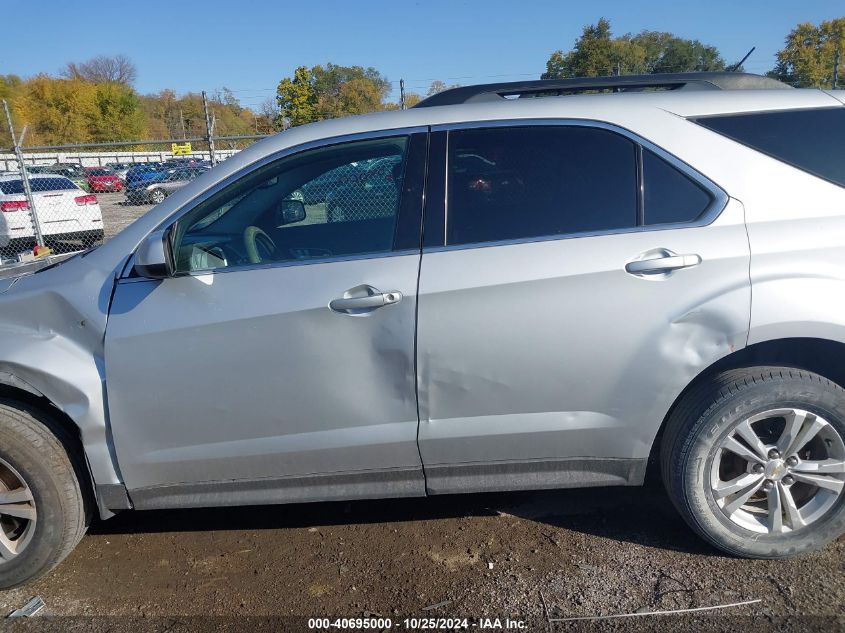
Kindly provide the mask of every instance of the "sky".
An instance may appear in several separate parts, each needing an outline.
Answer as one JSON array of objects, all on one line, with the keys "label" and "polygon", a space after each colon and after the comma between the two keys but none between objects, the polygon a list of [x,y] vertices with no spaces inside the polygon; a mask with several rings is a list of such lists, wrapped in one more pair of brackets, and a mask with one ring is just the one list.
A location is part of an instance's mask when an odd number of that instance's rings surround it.
[{"label": "sky", "polygon": [[25,77],[44,72],[55,75],[68,61],[83,61],[96,55],[127,54],[139,70],[135,88],[144,95],[170,87],[179,93],[230,88],[243,105],[257,109],[263,100],[274,95],[279,80],[300,65],[332,64],[374,66],[393,82],[392,100],[398,100],[399,78],[405,78],[406,90],[424,94],[433,80],[464,84],[539,78],[552,51],[571,48],[585,25],[608,17],[615,35],[644,30],[666,31],[716,46],[728,62],[736,62],[754,45],[757,49],[744,66],[748,72],[765,72],[774,66],[774,56],[789,31],[800,21],[814,23],[845,15],[844,0],[770,0],[722,1],[642,0],[604,1],[492,0],[346,1],[314,0],[290,2],[278,0],[146,0],[140,2],[41,0],[0,0],[3,10],[0,74],[17,74]]}]

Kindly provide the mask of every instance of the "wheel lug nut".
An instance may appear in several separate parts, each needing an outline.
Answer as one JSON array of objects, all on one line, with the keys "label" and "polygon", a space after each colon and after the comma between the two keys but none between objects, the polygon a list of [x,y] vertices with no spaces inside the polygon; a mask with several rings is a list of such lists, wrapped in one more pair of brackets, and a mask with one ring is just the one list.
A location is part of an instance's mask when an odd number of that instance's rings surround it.
[{"label": "wheel lug nut", "polygon": [[764,467],[762,464],[756,463],[752,466],[752,472],[756,474],[760,474],[764,471]]},{"label": "wheel lug nut", "polygon": [[789,475],[788,475],[784,477],[783,476],[782,482],[783,484],[788,486],[794,484],[795,481],[793,477]]},{"label": "wheel lug nut", "polygon": [[763,486],[762,486],[765,491],[769,491],[774,487],[774,483],[770,480],[769,481],[768,479],[764,481]]},{"label": "wheel lug nut", "polygon": [[794,456],[790,456],[786,461],[787,465],[791,467],[797,466],[798,462],[798,458]]},{"label": "wheel lug nut", "polygon": [[779,451],[775,449],[771,449],[768,454],[769,459],[777,459],[781,456],[780,455]]}]

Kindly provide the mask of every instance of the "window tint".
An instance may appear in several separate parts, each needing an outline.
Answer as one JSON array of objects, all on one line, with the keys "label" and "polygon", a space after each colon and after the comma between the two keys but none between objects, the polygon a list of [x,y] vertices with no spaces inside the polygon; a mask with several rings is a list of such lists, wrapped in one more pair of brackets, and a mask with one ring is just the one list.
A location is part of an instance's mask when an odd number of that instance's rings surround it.
[{"label": "window tint", "polygon": [[447,244],[463,244],[629,228],[637,225],[636,166],[635,145],[628,139],[607,130],[589,127],[555,127],[543,126],[450,131],[448,145]]},{"label": "window tint", "polygon": [[651,151],[643,149],[644,220],[646,225],[689,222],[693,221],[699,217],[711,203],[711,196],[695,182]]},{"label": "window tint", "polygon": [[324,259],[333,257],[384,252],[393,250],[408,137],[394,138],[344,144],[303,152],[256,170],[201,204],[178,221],[174,239],[177,270],[183,272],[271,262]]},{"label": "window tint", "polygon": [[845,107],[785,111],[699,118],[696,122],[719,133],[789,164],[845,187],[845,152],[842,147],[845,136]]}]

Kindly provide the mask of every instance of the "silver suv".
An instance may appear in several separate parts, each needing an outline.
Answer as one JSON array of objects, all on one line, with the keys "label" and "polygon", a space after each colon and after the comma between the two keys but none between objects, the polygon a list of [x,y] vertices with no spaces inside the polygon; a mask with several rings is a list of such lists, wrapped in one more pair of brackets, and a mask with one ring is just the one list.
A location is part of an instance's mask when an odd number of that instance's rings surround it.
[{"label": "silver suv", "polygon": [[[94,512],[104,519],[122,510],[417,496],[476,491],[643,484],[650,463],[658,464],[670,496],[689,525],[712,545],[740,557],[783,558],[816,549],[845,531],[845,93],[791,89],[767,79],[738,73],[608,78],[467,87],[441,93],[410,110],[339,119],[296,128],[259,143],[185,186],[102,246],[36,272],[0,280],[0,586],[10,587],[48,571],[75,546]],[[359,167],[383,159],[400,166],[375,187],[357,179]],[[303,196],[318,178],[326,196]],[[326,200],[345,210],[329,219]]]}]

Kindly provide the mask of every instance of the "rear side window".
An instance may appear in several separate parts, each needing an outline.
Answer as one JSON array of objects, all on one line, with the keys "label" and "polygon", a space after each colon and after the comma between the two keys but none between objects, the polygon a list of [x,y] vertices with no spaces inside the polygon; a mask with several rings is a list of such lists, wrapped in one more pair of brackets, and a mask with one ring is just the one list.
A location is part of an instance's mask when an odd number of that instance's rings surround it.
[{"label": "rear side window", "polygon": [[697,123],[752,148],[798,168],[845,187],[845,107],[810,109],[709,117],[696,119]]},{"label": "rear side window", "polygon": [[644,224],[651,225],[692,222],[699,218],[710,205],[712,201],[711,195],[689,177],[649,150],[643,148],[643,184]]},{"label": "rear side window", "polygon": [[[77,186],[67,178],[59,177],[49,178],[39,177],[29,179],[30,185],[33,192],[72,190],[77,189]],[[24,194],[23,184],[21,180],[10,180],[8,181],[0,181],[0,191],[4,194]]]},{"label": "rear side window", "polygon": [[466,244],[631,228],[637,226],[637,170],[636,147],[633,142],[618,134],[599,128],[574,126],[570,127],[539,126],[458,130],[449,133],[448,150],[447,218],[446,232],[447,244]]}]

